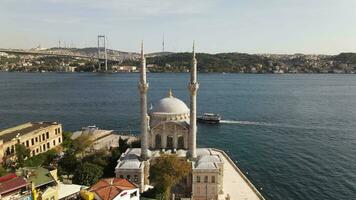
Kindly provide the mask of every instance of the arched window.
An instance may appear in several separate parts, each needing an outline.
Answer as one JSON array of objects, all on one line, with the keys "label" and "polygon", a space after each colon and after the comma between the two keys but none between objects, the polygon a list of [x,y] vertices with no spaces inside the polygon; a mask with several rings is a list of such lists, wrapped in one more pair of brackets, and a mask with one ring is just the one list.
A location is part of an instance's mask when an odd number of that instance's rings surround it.
[{"label": "arched window", "polygon": [[173,137],[171,136],[167,136],[167,149],[173,149]]},{"label": "arched window", "polygon": [[155,138],[155,147],[157,148],[161,148],[161,135],[156,135]]},{"label": "arched window", "polygon": [[179,136],[178,139],[178,149],[184,149],[184,137],[183,136]]}]

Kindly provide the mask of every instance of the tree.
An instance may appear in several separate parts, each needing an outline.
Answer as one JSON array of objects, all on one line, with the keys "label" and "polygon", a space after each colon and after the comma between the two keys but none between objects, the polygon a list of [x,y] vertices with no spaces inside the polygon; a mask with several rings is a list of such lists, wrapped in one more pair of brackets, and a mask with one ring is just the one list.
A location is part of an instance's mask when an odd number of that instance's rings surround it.
[{"label": "tree", "polygon": [[111,153],[109,158],[107,159],[108,163],[105,167],[104,165],[104,176],[107,177],[111,177],[115,176],[115,167],[116,167],[118,163],[118,159],[120,158],[121,154],[121,153],[118,148],[114,148],[109,152]]},{"label": "tree", "polygon": [[172,187],[176,185],[180,180],[188,175],[190,171],[191,166],[187,161],[177,157],[176,155],[163,155],[156,159],[153,164],[150,168],[150,180],[154,183],[155,187],[160,194],[162,194],[164,200],[169,200]]},{"label": "tree", "polygon": [[3,176],[7,174],[7,170],[1,165],[0,166],[0,176]]},{"label": "tree", "polygon": [[25,146],[22,144],[17,143],[15,146],[15,150],[17,159],[17,167],[22,167],[24,166],[24,162],[27,157],[30,157],[30,150]]},{"label": "tree", "polygon": [[118,147],[120,152],[123,153],[126,151],[129,146],[128,143],[128,139],[122,139],[120,136],[118,143],[119,141],[119,147]]},{"label": "tree", "polygon": [[76,169],[77,169],[79,162],[77,159],[75,154],[73,153],[67,153],[63,156],[64,157],[60,159],[58,163],[58,170],[59,174],[64,175],[64,174],[68,175],[73,174]]},{"label": "tree", "polygon": [[71,139],[72,133],[73,132],[71,132],[66,131],[62,133],[63,139],[62,147],[65,149],[68,149],[72,147],[73,140]]},{"label": "tree", "polygon": [[43,153],[41,153],[37,155],[33,156],[29,158],[24,161],[24,166],[29,167],[50,166],[48,165],[55,163],[53,162],[58,156],[58,154],[56,150],[54,148]]},{"label": "tree", "polygon": [[93,141],[90,135],[85,134],[84,136],[84,134],[73,140],[72,145],[72,151],[73,149],[75,153],[78,153],[83,155],[86,149],[87,150],[93,143]]},{"label": "tree", "polygon": [[82,165],[75,171],[74,177],[74,181],[77,185],[78,184],[89,186],[95,183],[102,177],[103,173],[103,168],[95,164],[89,163],[87,162]]}]

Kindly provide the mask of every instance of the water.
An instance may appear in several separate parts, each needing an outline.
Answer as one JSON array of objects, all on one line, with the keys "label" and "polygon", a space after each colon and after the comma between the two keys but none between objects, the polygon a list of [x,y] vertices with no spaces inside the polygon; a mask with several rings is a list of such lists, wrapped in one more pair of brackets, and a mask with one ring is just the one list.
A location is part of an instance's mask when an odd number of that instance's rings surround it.
[{"label": "water", "polygon": [[[198,112],[212,112],[221,114],[225,120],[219,125],[198,125],[198,145],[221,148],[227,151],[249,178],[267,199],[356,199],[356,75],[273,75],[199,74]],[[139,129],[139,103],[137,87],[138,74],[99,74],[87,73],[79,74],[43,73],[0,73],[0,128],[4,128],[28,121],[60,121],[66,130],[77,130],[84,126],[95,124],[101,128],[112,129],[137,133]],[[175,96],[187,102],[189,97],[187,89],[189,74],[149,74],[149,102],[153,103],[167,95],[168,89],[172,87]]]}]

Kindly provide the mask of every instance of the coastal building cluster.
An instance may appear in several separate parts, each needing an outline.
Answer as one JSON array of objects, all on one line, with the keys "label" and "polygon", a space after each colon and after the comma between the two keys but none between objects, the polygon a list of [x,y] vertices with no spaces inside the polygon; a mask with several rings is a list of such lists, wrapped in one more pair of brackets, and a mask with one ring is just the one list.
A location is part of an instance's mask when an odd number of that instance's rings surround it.
[{"label": "coastal building cluster", "polygon": [[[160,159],[170,157],[185,165],[186,173],[170,187],[170,191],[164,199],[219,200],[236,200],[240,199],[263,200],[264,198],[256,188],[223,150],[211,148],[197,148],[197,98],[199,86],[197,75],[197,62],[194,44],[191,57],[190,80],[187,84],[188,88],[190,103],[189,107],[181,100],[174,96],[173,91],[169,90],[167,97],[161,99],[149,109],[147,105],[149,86],[146,75],[147,69],[145,56],[142,43],[141,56],[140,79],[138,85],[140,97],[141,135],[138,137],[118,134],[111,130],[101,130],[95,126],[84,127],[79,131],[72,133],[64,132],[61,124],[56,122],[30,122],[0,131],[0,152],[1,160],[0,173],[5,175],[0,178],[0,198],[8,200],[17,199],[26,200],[30,199],[67,200],[75,199],[94,200],[139,200],[141,195],[147,195],[156,189],[157,181],[153,181],[151,172]],[[167,168],[170,174],[177,169]],[[164,193],[155,193],[156,198]],[[158,174],[165,174],[160,169]]]},{"label": "coastal building cluster", "polygon": [[[286,73],[356,73],[356,54],[350,53],[342,53],[338,55],[318,55],[296,54],[252,54],[232,53],[210,54],[201,53],[196,56],[201,57],[198,69],[201,72],[251,73],[275,73],[279,74]],[[97,49],[93,48],[79,49],[68,49],[55,48],[47,50],[45,54],[38,54],[39,51],[29,52],[23,53],[22,51],[18,52],[0,52],[0,71],[46,72],[46,71],[69,72],[94,72],[98,71]],[[150,72],[189,72],[189,56],[185,53],[172,53],[166,52],[164,53],[156,53],[150,54],[147,66]],[[138,72],[139,58],[136,53],[121,52],[110,50],[108,55],[121,58],[116,61],[110,61],[108,64],[109,72]],[[59,56],[65,54],[70,56]]]}]

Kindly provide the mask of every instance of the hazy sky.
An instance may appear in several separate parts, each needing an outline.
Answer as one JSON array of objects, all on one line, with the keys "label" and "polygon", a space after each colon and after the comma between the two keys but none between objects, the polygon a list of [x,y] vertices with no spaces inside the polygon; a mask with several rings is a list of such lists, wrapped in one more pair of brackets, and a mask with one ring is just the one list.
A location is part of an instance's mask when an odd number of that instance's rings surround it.
[{"label": "hazy sky", "polygon": [[197,51],[214,53],[219,52],[274,53],[311,53],[336,54],[342,52],[356,52],[356,0],[0,0],[0,47],[7,48],[32,48],[40,44],[44,47],[58,46],[59,39],[68,46],[72,44],[77,47],[92,46],[97,46],[96,38],[99,33],[107,35],[110,48],[128,51],[138,51],[140,42],[143,38],[148,52],[161,51],[162,47],[162,37],[164,32],[167,51],[190,51],[192,40],[196,40]]}]

